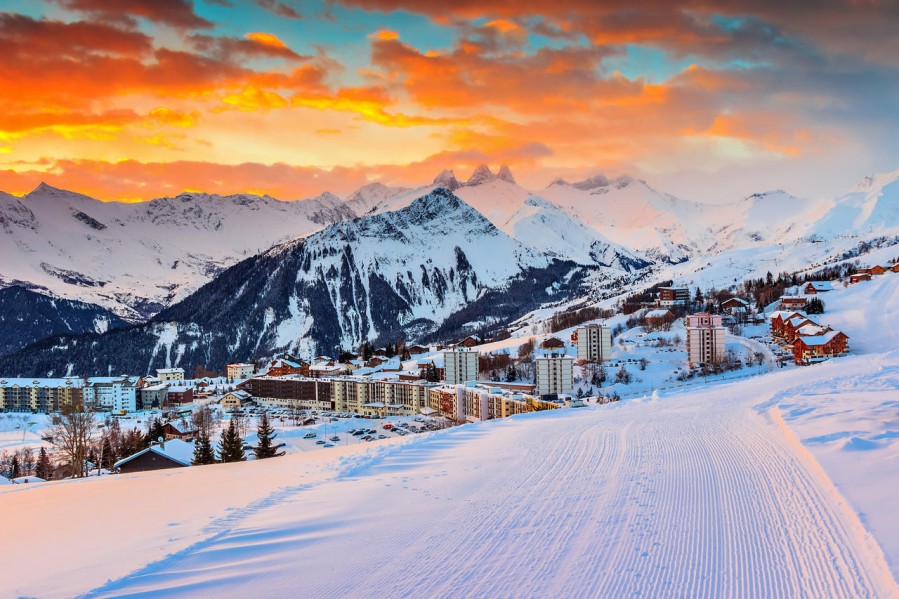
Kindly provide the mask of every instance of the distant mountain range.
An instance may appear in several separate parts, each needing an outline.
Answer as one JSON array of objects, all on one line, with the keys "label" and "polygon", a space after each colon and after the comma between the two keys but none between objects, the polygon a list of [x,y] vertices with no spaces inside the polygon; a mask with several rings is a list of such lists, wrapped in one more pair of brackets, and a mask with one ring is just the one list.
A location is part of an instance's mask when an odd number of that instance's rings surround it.
[{"label": "distant mountain range", "polygon": [[[838,255],[863,238],[889,233],[899,222],[898,173],[868,178],[857,189],[834,200],[807,201],[780,191],[761,193],[725,206],[696,203],[659,192],[638,179],[594,177],[572,184],[559,179],[537,194],[523,189],[505,166],[495,173],[483,165],[462,183],[447,169],[429,185],[413,189],[371,183],[343,199],[328,193],[308,200],[284,202],[269,197],[187,194],[135,204],[107,203],[43,185],[23,197],[0,195],[0,284],[38,295],[90,303],[99,326],[83,320],[63,328],[62,317],[22,326],[15,353],[0,359],[0,371],[9,374],[143,372],[162,365],[221,367],[227,361],[266,357],[278,351],[312,354],[353,347],[364,340],[434,339],[512,323],[543,306],[542,313],[616,294],[635,280],[667,277],[718,284],[754,270],[787,263],[783,248],[790,245],[797,265]],[[124,324],[123,319],[140,326],[104,332]],[[53,336],[20,352],[22,344]],[[72,306],[56,303],[65,314]]]}]

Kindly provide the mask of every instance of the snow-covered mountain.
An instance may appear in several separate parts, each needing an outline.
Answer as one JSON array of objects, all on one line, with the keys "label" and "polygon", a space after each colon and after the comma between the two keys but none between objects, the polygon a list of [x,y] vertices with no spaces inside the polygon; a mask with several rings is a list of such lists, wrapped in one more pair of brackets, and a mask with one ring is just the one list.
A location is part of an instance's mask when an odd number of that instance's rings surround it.
[{"label": "snow-covered mountain", "polygon": [[826,238],[835,236],[854,235],[892,230],[899,228],[899,170],[892,172],[865,177],[851,192],[837,198],[833,205],[819,221],[809,228],[807,234]]},{"label": "snow-covered mountain", "polygon": [[605,235],[613,242],[641,253],[656,261],[679,262],[712,245],[714,239],[707,225],[716,207],[684,200],[655,190],[643,181],[626,176],[612,180],[600,175],[573,184],[558,179],[541,192],[542,196],[575,215],[582,223]]},{"label": "snow-covered mountain", "polygon": [[105,203],[83,195],[42,185],[21,198],[4,194],[0,199],[0,286],[16,284],[65,298],[89,302],[109,309],[131,321],[143,320],[193,291],[233,263],[267,249],[278,243],[314,232],[330,224],[356,217],[353,209],[331,193],[298,202],[283,202],[267,196],[186,194],[142,203]]},{"label": "snow-covered mountain", "polygon": [[[260,358],[284,351],[310,355],[354,347],[364,340],[426,337],[442,329],[447,335],[483,325],[486,318],[509,321],[549,300],[571,298],[583,276],[576,265],[537,252],[505,234],[465,202],[441,187],[397,211],[371,215],[332,225],[316,234],[282,244],[231,267],[195,293],[162,312],[145,325],[100,336],[50,339],[42,346],[0,360],[0,371],[12,373],[55,372],[146,372],[156,367],[175,365],[191,368],[200,363],[220,369],[227,361]],[[46,351],[52,346],[66,351]]]}]

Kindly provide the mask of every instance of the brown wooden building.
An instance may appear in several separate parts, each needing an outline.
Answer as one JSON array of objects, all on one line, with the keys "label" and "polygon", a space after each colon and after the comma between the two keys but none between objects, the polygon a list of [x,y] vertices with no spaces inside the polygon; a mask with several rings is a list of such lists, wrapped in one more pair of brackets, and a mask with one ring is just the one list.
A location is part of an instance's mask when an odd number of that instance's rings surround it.
[{"label": "brown wooden building", "polygon": [[803,365],[814,363],[842,355],[848,350],[848,336],[839,331],[830,331],[822,335],[810,336],[800,336],[793,342],[793,353],[796,364]]}]

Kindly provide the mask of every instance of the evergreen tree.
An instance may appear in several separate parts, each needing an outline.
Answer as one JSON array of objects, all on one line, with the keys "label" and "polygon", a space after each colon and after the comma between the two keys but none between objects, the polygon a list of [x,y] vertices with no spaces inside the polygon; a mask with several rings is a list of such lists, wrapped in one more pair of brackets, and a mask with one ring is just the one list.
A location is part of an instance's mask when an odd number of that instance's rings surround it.
[{"label": "evergreen tree", "polygon": [[267,413],[263,412],[262,417],[257,428],[258,444],[254,449],[254,453],[257,459],[263,459],[282,456],[284,452],[278,450],[274,443],[275,439],[277,435],[270,424]]},{"label": "evergreen tree", "polygon": [[824,304],[822,300],[818,298],[812,298],[807,302],[805,307],[808,314],[824,314]]},{"label": "evergreen tree", "polygon": [[155,417],[149,422],[147,435],[145,439],[145,447],[149,447],[152,442],[157,442],[160,437],[164,437],[164,425],[158,417]]},{"label": "evergreen tree", "polygon": [[226,463],[229,462],[244,461],[245,459],[242,440],[238,434],[235,421],[232,417],[230,421],[228,429],[222,432],[221,439],[219,445],[219,453],[221,461]]},{"label": "evergreen tree", "polygon": [[50,462],[49,457],[44,447],[41,447],[38,458],[35,472],[36,476],[45,480],[50,480],[52,476],[52,466]]},{"label": "evergreen tree", "polygon": [[214,464],[216,461],[215,456],[208,434],[202,432],[195,443],[192,465],[203,465]]},{"label": "evergreen tree", "polygon": [[514,382],[517,378],[517,374],[514,365],[510,364],[507,369],[506,378],[506,382]]},{"label": "evergreen tree", "polygon": [[101,467],[111,471],[113,464],[117,461],[116,456],[111,444],[108,436],[103,438],[101,453],[102,454]]},{"label": "evergreen tree", "polygon": [[20,470],[18,456],[15,454],[13,454],[9,467],[9,478],[12,479],[17,478],[20,474]]}]

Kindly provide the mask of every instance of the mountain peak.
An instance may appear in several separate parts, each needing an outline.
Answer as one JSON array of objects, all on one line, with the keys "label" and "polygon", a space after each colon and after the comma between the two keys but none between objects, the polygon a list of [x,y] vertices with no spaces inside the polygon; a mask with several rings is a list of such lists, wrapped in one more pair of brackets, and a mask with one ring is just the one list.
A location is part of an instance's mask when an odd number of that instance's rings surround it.
[{"label": "mountain peak", "polygon": [[448,189],[450,191],[454,191],[462,185],[457,179],[451,169],[445,169],[435,177],[432,184],[438,186]]},{"label": "mountain peak", "polygon": [[512,184],[516,184],[516,182],[509,167],[505,165],[501,165],[497,175],[497,178]]},{"label": "mountain peak", "polygon": [[497,177],[486,164],[480,164],[474,171],[466,183],[469,186],[476,186],[496,179]]},{"label": "mountain peak", "polygon": [[603,187],[608,187],[610,183],[608,178],[602,174],[598,174],[573,184],[572,187],[580,190],[587,191]]}]

